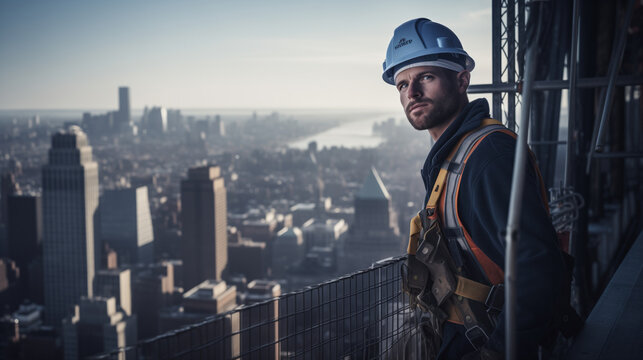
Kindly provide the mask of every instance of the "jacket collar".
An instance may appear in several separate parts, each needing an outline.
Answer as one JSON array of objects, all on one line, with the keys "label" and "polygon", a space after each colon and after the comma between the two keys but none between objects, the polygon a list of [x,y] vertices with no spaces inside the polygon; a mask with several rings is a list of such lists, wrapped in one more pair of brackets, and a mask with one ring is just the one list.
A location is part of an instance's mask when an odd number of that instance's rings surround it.
[{"label": "jacket collar", "polygon": [[431,188],[436,178],[442,164],[452,149],[464,134],[479,127],[483,119],[490,117],[488,103],[486,99],[478,99],[471,102],[464,107],[457,117],[444,132],[432,147],[425,161],[424,166],[421,172],[427,192]]}]

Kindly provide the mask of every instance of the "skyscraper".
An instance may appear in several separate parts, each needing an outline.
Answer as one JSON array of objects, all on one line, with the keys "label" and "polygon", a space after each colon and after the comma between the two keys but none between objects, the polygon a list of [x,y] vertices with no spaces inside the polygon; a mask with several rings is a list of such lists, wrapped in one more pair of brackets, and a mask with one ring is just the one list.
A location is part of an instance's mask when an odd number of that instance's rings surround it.
[{"label": "skyscraper", "polygon": [[182,222],[183,228],[182,237],[184,288],[189,289],[208,279],[221,280],[222,273],[227,263],[227,214],[226,191],[219,167],[213,165],[188,169],[188,179],[181,181]]},{"label": "skyscraper", "polygon": [[149,112],[147,118],[147,135],[163,135],[167,130],[167,110],[163,107],[153,107]]},{"label": "skyscraper", "polygon": [[279,346],[274,345],[279,341],[279,307],[278,300],[274,298],[281,296],[281,288],[280,284],[274,281],[262,280],[254,280],[248,284],[248,293],[245,300],[246,305],[256,305],[240,310],[240,317],[241,329],[240,333],[241,341],[241,353],[251,353],[250,355],[242,356],[241,359],[279,359]]},{"label": "skyscraper", "polygon": [[100,198],[101,239],[102,245],[106,243],[118,253],[118,264],[133,264],[139,262],[151,263],[153,259],[153,242],[154,238],[147,187],[142,186],[137,188],[106,190]]},{"label": "skyscraper", "polygon": [[43,208],[43,253],[46,315],[45,322],[58,328],[62,319],[67,316],[72,307],[80,301],[81,296],[92,297],[92,285],[95,269],[94,224],[99,200],[98,165],[92,158],[92,150],[88,143],[86,134],[77,126],[72,126],[66,131],[60,131],[52,136],[52,147],[49,151],[49,160],[47,165],[43,166],[43,192],[42,196]]},{"label": "skyscraper", "polygon": [[355,195],[355,213],[354,220],[350,227],[348,237],[344,245],[344,250],[339,259],[340,272],[344,273],[367,267],[377,261],[387,257],[398,255],[403,251],[403,240],[400,236],[396,220],[396,215],[391,206],[391,198],[376,170],[372,167],[361,188]]},{"label": "skyscraper", "polygon": [[371,168],[360,190],[355,196],[355,216],[353,226],[358,229],[361,233],[365,233],[371,236],[379,234],[390,237],[386,240],[392,240],[390,235],[391,231],[397,233],[397,227],[391,207],[391,198],[380,177],[375,168]]},{"label": "skyscraper", "polygon": [[0,179],[0,205],[1,203],[0,212],[0,223],[6,225],[8,218],[8,199],[10,195],[20,193],[19,187],[15,180],[15,176],[12,172],[3,173]]},{"label": "skyscraper", "polygon": [[96,274],[94,279],[93,290],[94,295],[107,298],[114,297],[117,305],[117,309],[124,312],[128,316],[132,315],[131,275],[130,269],[101,269]]},{"label": "skyscraper", "polygon": [[[134,317],[128,316],[118,309],[116,299],[112,297],[96,297],[92,298],[82,297],[77,305],[73,307],[73,315],[63,320],[63,343],[65,359],[75,360],[125,347],[136,343],[137,339],[136,330],[136,321]],[[134,354],[124,351],[118,359],[133,358]]]},{"label": "skyscraper", "polygon": [[118,121],[118,126],[122,132],[125,126],[129,125],[131,122],[131,113],[130,100],[129,87],[118,87],[119,99],[119,104],[118,117],[117,115]]},{"label": "skyscraper", "polygon": [[175,290],[174,274],[175,270],[174,264],[165,260],[164,262],[155,264],[140,264],[133,267],[132,282],[132,312],[137,316],[138,337],[142,339],[151,337],[157,335],[159,330],[159,315],[162,308],[173,305],[174,300],[173,293]]},{"label": "skyscraper", "polygon": [[8,219],[9,249],[9,257],[17,263],[21,270],[27,269],[27,264],[39,256],[42,237],[42,205],[40,196],[28,195],[10,195],[8,198]]},{"label": "skyscraper", "polygon": [[43,304],[42,245],[43,222],[42,215],[42,200],[40,196],[32,195],[10,195],[8,199],[8,222],[9,258],[15,260],[20,270],[20,277],[23,284],[23,296],[39,304]]}]

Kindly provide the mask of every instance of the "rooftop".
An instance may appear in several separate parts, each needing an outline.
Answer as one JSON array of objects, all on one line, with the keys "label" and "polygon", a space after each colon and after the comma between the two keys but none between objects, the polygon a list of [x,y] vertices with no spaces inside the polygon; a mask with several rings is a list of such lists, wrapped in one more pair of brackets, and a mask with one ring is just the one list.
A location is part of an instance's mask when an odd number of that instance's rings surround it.
[{"label": "rooftop", "polygon": [[363,199],[378,199],[387,200],[391,198],[383,183],[376,169],[372,167],[364,182],[362,187],[356,195],[356,198]]}]

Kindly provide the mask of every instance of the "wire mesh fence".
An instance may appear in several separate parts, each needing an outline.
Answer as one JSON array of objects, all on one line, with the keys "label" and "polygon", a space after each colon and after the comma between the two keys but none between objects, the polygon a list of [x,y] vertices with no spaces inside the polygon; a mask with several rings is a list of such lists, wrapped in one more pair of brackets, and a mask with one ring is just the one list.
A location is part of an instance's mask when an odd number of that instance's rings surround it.
[{"label": "wire mesh fence", "polygon": [[399,257],[378,262],[367,269],[256,304],[240,307],[232,311],[211,317],[200,323],[183,328],[140,342],[136,345],[97,356],[92,359],[402,359],[424,358],[425,351],[419,329],[420,314],[410,309],[407,296],[401,291],[400,267],[405,257]]}]

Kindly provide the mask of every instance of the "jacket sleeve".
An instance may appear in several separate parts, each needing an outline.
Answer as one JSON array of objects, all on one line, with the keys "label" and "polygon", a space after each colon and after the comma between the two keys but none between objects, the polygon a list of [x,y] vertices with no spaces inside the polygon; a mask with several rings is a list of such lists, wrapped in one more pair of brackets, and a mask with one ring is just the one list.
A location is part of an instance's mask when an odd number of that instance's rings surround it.
[{"label": "jacket sleeve", "polygon": [[[521,203],[520,225],[517,250],[516,305],[517,349],[522,355],[533,354],[542,338],[546,335],[560,290],[564,264],[557,242],[556,235],[542,198],[540,180],[530,160],[527,165],[523,197]],[[505,252],[505,240],[503,234],[507,225],[513,168],[515,140],[509,135],[502,133],[493,133],[486,138],[473,153],[468,161],[463,174],[463,181],[460,188],[459,206],[463,223],[474,241],[488,257],[504,270]],[[498,319],[498,324],[491,336],[487,346],[494,350],[504,353],[505,343],[505,315],[504,308]]]}]

